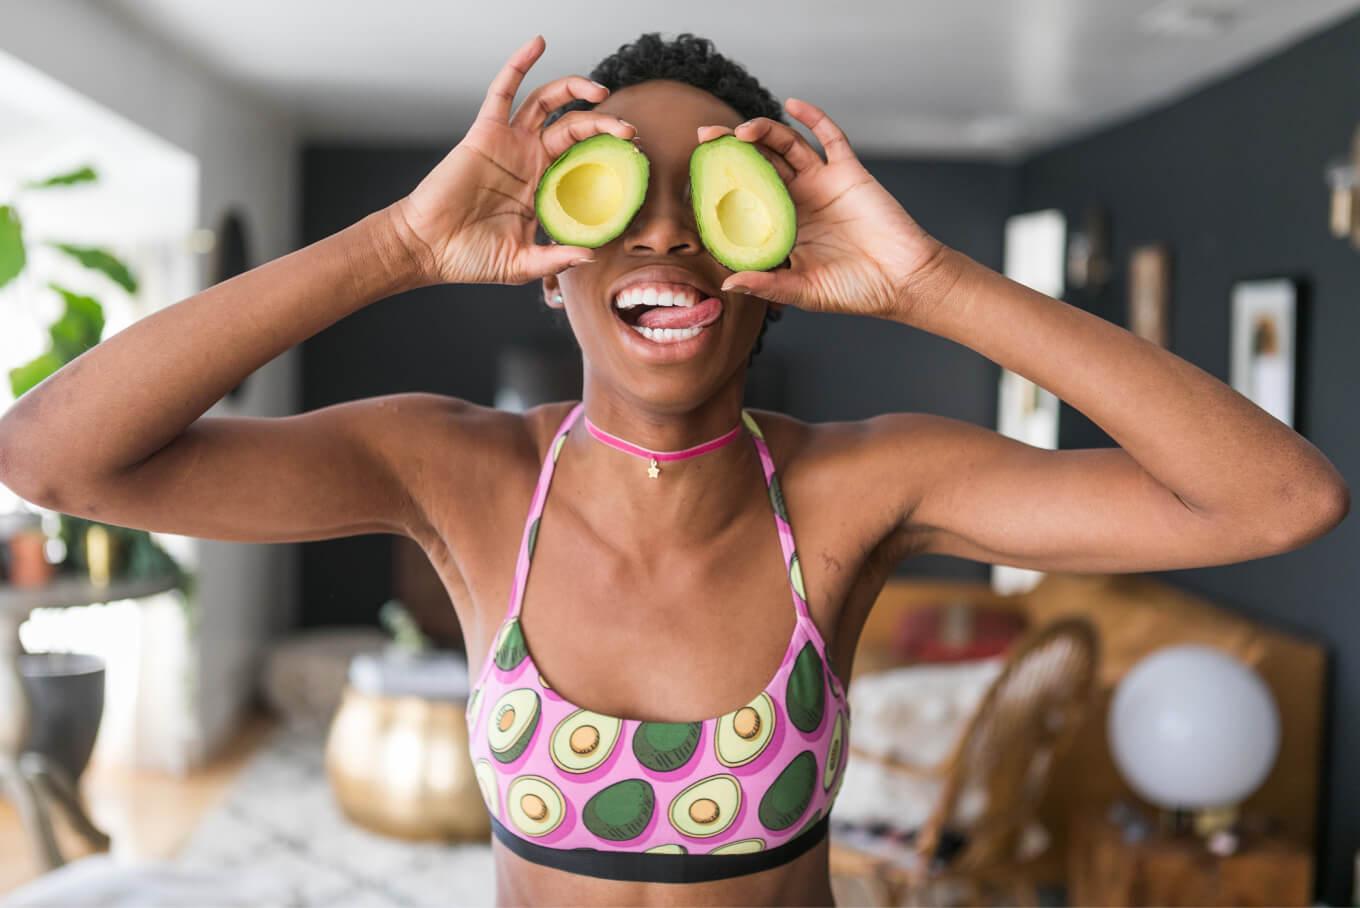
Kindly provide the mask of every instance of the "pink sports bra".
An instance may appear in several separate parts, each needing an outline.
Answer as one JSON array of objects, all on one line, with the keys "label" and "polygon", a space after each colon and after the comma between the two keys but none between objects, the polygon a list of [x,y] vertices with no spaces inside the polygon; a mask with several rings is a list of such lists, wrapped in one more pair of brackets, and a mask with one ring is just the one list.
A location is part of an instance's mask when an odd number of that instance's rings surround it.
[{"label": "pink sports bra", "polygon": [[744,409],[741,416],[758,452],[789,577],[797,622],[780,666],[762,692],[735,712],[698,722],[659,722],[616,717],[581,708],[555,692],[535,664],[518,617],[550,482],[567,433],[584,407],[579,402],[563,420],[545,457],[525,525],[508,610],[467,700],[469,747],[475,774],[498,840],[521,857],[571,872],[610,879],[658,882],[686,882],[717,879],[755,872],[785,863],[817,844],[827,833],[829,811],[843,779],[851,713],[844,688],[829,665],[823,640],[810,615],[792,532],[769,450],[753,417]]}]

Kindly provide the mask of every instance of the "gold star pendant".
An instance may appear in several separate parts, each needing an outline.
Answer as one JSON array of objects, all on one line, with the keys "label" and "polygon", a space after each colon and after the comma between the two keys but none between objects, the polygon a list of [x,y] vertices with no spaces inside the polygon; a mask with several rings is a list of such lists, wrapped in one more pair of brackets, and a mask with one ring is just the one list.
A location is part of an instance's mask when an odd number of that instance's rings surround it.
[{"label": "gold star pendant", "polygon": [[658,463],[655,458],[651,458],[648,470],[648,478],[655,479],[659,478],[660,470]]}]

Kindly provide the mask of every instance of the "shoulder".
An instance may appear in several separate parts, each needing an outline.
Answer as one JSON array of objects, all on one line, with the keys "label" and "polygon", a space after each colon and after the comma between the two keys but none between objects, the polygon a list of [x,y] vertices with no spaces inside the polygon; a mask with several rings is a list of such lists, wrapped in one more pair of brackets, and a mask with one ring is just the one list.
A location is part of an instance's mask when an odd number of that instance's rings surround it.
[{"label": "shoulder", "polygon": [[927,413],[887,413],[864,419],[810,423],[773,411],[749,410],[761,429],[786,491],[824,513],[845,509],[870,522],[869,532],[883,536],[905,523],[925,492],[947,472],[966,468],[969,460],[997,434],[990,430],[961,420]]},{"label": "shoulder", "polygon": [[994,434],[990,430],[953,418],[923,413],[889,413],[858,420],[807,422],[782,413],[747,408],[761,430],[775,460],[796,469],[847,467],[862,467],[869,461],[884,458],[891,459],[907,451],[925,454],[939,453],[953,444],[967,444],[981,436]]},{"label": "shoulder", "polygon": [[563,419],[575,405],[574,401],[543,404],[521,413],[476,404],[457,397],[428,392],[406,392],[365,398],[347,405],[353,408],[353,425],[374,446],[391,448],[393,452],[419,450],[412,441],[436,441],[441,443],[439,454],[474,458],[490,455],[500,458],[543,451]]},{"label": "shoulder", "polygon": [[512,487],[520,477],[532,484],[542,458],[558,426],[576,402],[557,402],[541,405],[521,413],[481,405],[452,396],[426,392],[405,392],[362,399],[349,405],[353,430],[391,471],[412,498],[420,503],[445,500],[450,493],[465,501],[470,493],[486,494]]}]

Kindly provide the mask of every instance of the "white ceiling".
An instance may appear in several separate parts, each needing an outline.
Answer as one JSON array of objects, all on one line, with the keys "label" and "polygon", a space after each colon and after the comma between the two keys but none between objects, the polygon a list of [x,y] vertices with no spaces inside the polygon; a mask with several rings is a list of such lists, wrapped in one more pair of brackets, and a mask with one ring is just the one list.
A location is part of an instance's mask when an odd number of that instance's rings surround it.
[{"label": "white ceiling", "polygon": [[535,83],[570,72],[586,73],[600,58],[644,31],[692,32],[714,39],[720,52],[741,62],[780,97],[797,96],[822,104],[863,153],[1010,156],[1028,151],[1173,98],[1214,77],[1236,70],[1360,9],[1358,0],[783,0],[779,2],[600,0],[591,3],[536,0],[481,0],[475,3],[399,0],[109,0],[114,7],[219,73],[294,112],[311,138],[456,138],[475,111],[487,82],[510,51],[537,31],[545,35],[549,49],[529,78]]}]

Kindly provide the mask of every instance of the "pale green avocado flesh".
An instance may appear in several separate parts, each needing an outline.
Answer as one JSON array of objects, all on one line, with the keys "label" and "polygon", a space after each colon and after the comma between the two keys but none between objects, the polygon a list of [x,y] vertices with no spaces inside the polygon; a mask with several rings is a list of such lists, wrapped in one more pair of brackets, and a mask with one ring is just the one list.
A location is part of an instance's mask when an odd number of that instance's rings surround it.
[{"label": "pale green avocado flesh", "polygon": [[578,709],[559,722],[552,735],[550,745],[550,755],[555,764],[564,771],[572,773],[588,772],[602,764],[612,752],[620,734],[622,723],[619,719],[582,709]]},{"label": "pale green avocado flesh", "polygon": [[669,820],[676,830],[688,836],[699,838],[715,836],[727,830],[737,817],[742,801],[741,785],[733,775],[723,773],[704,778],[688,786],[672,799],[669,809]]},{"label": "pale green avocado flesh", "polygon": [[559,826],[566,814],[566,801],[558,787],[552,781],[537,775],[524,775],[515,778],[508,787],[506,797],[507,812],[512,824],[526,836],[537,837],[548,834]]},{"label": "pale green avocado flesh", "polygon": [[699,145],[690,156],[690,177],[693,208],[701,240],[715,259],[733,271],[763,271],[773,269],[787,259],[793,247],[797,231],[795,207],[781,177],[755,146],[729,135]]},{"label": "pale green avocado flesh", "polygon": [[536,214],[546,233],[559,244],[594,248],[606,244],[622,233],[644,202],[651,167],[646,156],[632,143],[607,134],[600,134],[576,143],[546,169],[540,181],[535,198]]}]

